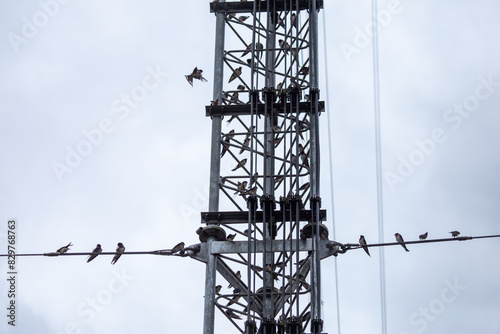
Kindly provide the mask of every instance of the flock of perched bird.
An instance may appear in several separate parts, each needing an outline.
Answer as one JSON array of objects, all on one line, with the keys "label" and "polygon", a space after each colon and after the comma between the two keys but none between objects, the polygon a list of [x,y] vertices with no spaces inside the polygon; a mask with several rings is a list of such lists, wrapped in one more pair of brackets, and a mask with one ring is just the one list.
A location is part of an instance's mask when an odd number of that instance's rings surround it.
[{"label": "flock of perched bird", "polygon": [[[123,243],[119,242],[116,249],[117,255],[116,253],[111,262],[114,265],[125,251],[125,247]],[[97,257],[102,251],[101,243],[96,245],[96,246],[87,259],[87,263],[91,261]],[[185,245],[184,242],[180,242],[180,243],[173,247],[170,251],[171,254],[174,254],[183,250]],[[56,253],[60,254],[64,254],[68,252],[70,246],[74,246],[71,242],[66,245],[59,248]]]},{"label": "flock of perched bird", "polygon": [[[369,252],[365,238],[363,235],[360,235],[359,242],[359,244],[369,256],[371,256]],[[395,237],[397,242],[401,244],[401,245],[405,250],[406,252],[410,252],[409,251],[406,246],[403,238],[401,234],[397,233],[395,233]],[[451,233],[452,237],[456,238],[460,235],[460,231],[452,231],[448,233]],[[428,233],[427,231],[426,233],[419,235],[419,240],[423,240],[427,239]]]}]

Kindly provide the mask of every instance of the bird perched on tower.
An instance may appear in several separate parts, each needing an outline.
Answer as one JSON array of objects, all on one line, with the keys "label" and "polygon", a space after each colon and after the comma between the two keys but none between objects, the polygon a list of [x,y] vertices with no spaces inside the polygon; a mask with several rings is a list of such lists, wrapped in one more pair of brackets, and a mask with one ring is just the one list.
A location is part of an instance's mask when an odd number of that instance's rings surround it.
[{"label": "bird perched on tower", "polygon": [[184,248],[185,245],[184,242],[180,242],[171,249],[171,253],[174,254],[180,251]]},{"label": "bird perched on tower", "polygon": [[203,82],[207,82],[207,81],[202,75],[203,70],[199,69],[196,66],[190,75],[185,75],[185,76],[188,82],[192,87],[193,85],[193,79],[197,79]]},{"label": "bird perched on tower", "polygon": [[118,254],[115,254],[115,255],[110,263],[114,265],[118,260],[121,256],[122,254],[125,250],[125,247],[120,241],[117,245],[116,252],[118,252]]},{"label": "bird perched on tower", "polygon": [[245,159],[241,160],[236,166],[236,167],[231,170],[234,171],[235,171],[241,167],[245,166],[245,165],[247,161],[246,157]]},{"label": "bird perched on tower", "polygon": [[406,246],[404,242],[404,240],[402,236],[398,233],[395,233],[395,237],[397,242],[401,244],[401,245],[405,250],[406,252],[410,252],[409,251]]},{"label": "bird perched on tower", "polygon": [[233,71],[233,72],[228,82],[230,83],[231,82],[240,76],[242,72],[242,68],[241,66],[237,68]]}]

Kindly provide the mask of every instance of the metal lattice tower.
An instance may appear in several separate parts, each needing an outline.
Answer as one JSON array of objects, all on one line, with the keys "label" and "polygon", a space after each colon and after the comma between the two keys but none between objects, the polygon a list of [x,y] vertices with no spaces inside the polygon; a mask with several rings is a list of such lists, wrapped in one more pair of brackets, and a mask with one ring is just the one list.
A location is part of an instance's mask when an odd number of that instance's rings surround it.
[{"label": "metal lattice tower", "polygon": [[201,243],[193,257],[206,263],[204,329],[203,334],[213,334],[215,329],[215,315],[225,317],[242,333],[282,333],[301,334],[309,326],[312,333],[321,333],[323,325],[321,309],[321,259],[336,254],[339,250],[338,243],[328,240],[328,229],[321,223],[326,220],[326,211],[321,209],[320,184],[319,116],[325,104],[319,100],[318,73],[318,12],[323,6],[322,0],[270,1],[215,1],[210,4],[210,11],[216,14],[214,102],[205,109],[212,122],[209,207],[207,212],[201,213],[202,225],[198,230]]}]

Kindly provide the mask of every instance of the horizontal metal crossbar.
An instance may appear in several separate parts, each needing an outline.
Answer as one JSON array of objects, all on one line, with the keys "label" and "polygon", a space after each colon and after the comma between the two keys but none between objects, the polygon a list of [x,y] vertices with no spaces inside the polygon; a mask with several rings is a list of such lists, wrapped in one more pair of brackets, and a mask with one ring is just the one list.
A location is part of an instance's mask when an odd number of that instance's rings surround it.
[{"label": "horizontal metal crossbar", "polygon": [[[210,106],[206,106],[206,117],[221,116],[230,116],[235,115],[239,116],[246,115],[251,115],[251,104],[241,104],[237,105],[226,105]],[[290,110],[290,103],[287,103],[284,110],[282,103],[274,103],[273,108],[275,113],[283,113]],[[299,102],[299,112],[303,113],[311,111],[311,102]],[[260,115],[264,115],[265,110],[264,104],[258,104],[253,113]],[[318,101],[320,113],[324,111],[324,101]]]},{"label": "horizontal metal crossbar", "polygon": [[[248,211],[228,211],[224,212],[201,212],[201,219],[203,224],[248,224]],[[276,222],[284,221],[283,218],[287,221],[289,221],[290,215],[290,211],[285,211],[285,217],[283,217],[283,211],[279,210],[273,210],[273,217]],[[306,221],[310,222],[312,215],[312,210],[301,209],[299,212],[299,221]],[[255,218],[256,222],[263,222],[263,211],[257,211]],[[322,209],[319,213],[319,221],[326,221],[326,210]],[[292,218],[295,219],[295,215],[292,215]]]},{"label": "horizontal metal crossbar", "polygon": [[[232,1],[222,2],[214,1],[210,3],[210,13],[216,13],[220,12],[225,13],[249,13],[253,12],[254,2],[252,1]],[[277,0],[273,1],[276,11],[285,11],[285,5],[289,5],[285,0]],[[298,0],[298,6],[299,6],[298,10],[305,10],[309,9],[309,0]],[[256,7],[257,11],[267,12],[268,1],[260,1],[260,6],[259,3]],[[323,9],[323,0],[316,0],[316,5],[317,9]],[[295,4],[295,0],[292,7],[286,6],[286,11],[287,10],[297,10]],[[272,3],[268,4],[272,7]]]}]

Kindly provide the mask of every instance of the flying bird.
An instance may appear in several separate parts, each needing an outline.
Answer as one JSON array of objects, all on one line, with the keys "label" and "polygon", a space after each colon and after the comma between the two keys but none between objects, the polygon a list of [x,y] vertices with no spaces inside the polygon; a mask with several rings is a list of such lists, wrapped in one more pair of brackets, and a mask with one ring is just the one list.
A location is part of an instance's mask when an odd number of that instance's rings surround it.
[{"label": "flying bird", "polygon": [[402,236],[398,233],[395,233],[395,237],[397,242],[400,243],[407,253],[408,251],[409,253],[409,251],[406,246],[404,242],[404,240]]},{"label": "flying bird", "polygon": [[359,242],[360,245],[369,256],[371,257],[370,253],[369,252],[365,238],[363,235],[360,235]]},{"label": "flying bird", "polygon": [[241,75],[242,71],[242,67],[241,66],[237,68],[233,71],[233,72],[228,82],[230,83],[231,82]]},{"label": "flying bird", "polygon": [[88,263],[94,259],[96,257],[102,252],[102,249],[100,244],[97,244],[96,247],[89,256],[87,263]]},{"label": "flying bird", "polygon": [[69,249],[70,246],[73,246],[71,242],[68,245],[61,247],[56,251],[57,253],[62,254],[66,253]]},{"label": "flying bird", "polygon": [[182,248],[183,250],[185,245],[184,242],[180,242],[171,249],[171,253],[174,254],[182,250]]},{"label": "flying bird", "polygon": [[427,238],[428,234],[428,232],[425,233],[420,235],[419,236],[420,241],[421,240],[425,240]]},{"label": "flying bird", "polygon": [[459,236],[460,234],[460,232],[458,231],[452,231],[448,233],[452,233],[450,234],[455,238]]},{"label": "flying bird", "polygon": [[192,87],[193,85],[193,79],[197,79],[203,82],[207,82],[207,81],[202,75],[203,70],[199,69],[196,67],[195,67],[192,73],[188,75],[185,75],[186,78],[188,82]]},{"label": "flying bird", "polygon": [[235,171],[241,167],[245,166],[245,165],[247,161],[246,157],[245,159],[241,160],[237,165],[236,167],[231,170],[234,171]]},{"label": "flying bird", "polygon": [[120,241],[117,245],[116,252],[120,253],[115,255],[110,263],[114,265],[118,260],[121,257],[122,253],[125,251],[125,247]]}]

